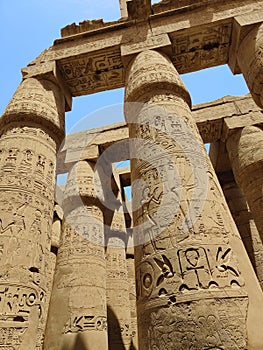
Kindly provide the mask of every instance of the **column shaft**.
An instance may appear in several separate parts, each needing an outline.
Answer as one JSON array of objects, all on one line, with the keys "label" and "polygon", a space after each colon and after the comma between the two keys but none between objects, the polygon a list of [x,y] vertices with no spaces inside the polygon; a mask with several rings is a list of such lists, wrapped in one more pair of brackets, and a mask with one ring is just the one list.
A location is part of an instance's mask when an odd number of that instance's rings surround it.
[{"label": "column shaft", "polygon": [[128,350],[138,350],[138,341],[137,322],[137,318],[136,301],[136,297],[135,276],[134,256],[128,256],[126,259],[127,268],[128,272],[129,284],[129,297],[130,303],[131,323],[132,335],[131,348]]},{"label": "column shaft", "polygon": [[126,83],[126,119],[129,125],[131,144],[131,171],[133,191],[133,212],[134,226],[139,348],[144,349],[232,349],[260,349],[263,345],[262,335],[257,325],[263,314],[258,314],[262,293],[226,204],[215,174],[190,111],[188,94],[178,74],[168,58],[161,54],[153,51],[144,51],[137,56],[129,67]]},{"label": "column shaft", "polygon": [[237,185],[235,181],[222,184],[222,188],[227,202],[232,215],[238,229],[243,242],[260,284],[263,290],[263,245],[253,218],[249,209],[245,198],[241,190]]},{"label": "column shaft", "polygon": [[92,162],[80,161],[72,169],[69,175],[65,191],[65,198],[63,203],[64,217],[61,242],[58,251],[57,262],[52,293],[45,340],[43,349],[50,350],[70,350],[81,349],[108,350],[107,332],[106,287],[106,262],[104,248],[103,212],[100,206],[94,189],[93,170]]},{"label": "column shaft", "polygon": [[111,226],[107,233],[107,245],[106,249],[107,271],[107,300],[108,328],[109,350],[129,350],[131,342],[132,335],[129,296],[129,284],[126,261],[125,240],[127,236],[125,225],[125,221],[124,214],[116,211],[113,216],[111,222]]},{"label": "column shaft", "polygon": [[263,131],[258,127],[254,126],[250,126],[237,131],[231,135],[229,137],[226,143],[228,154],[231,162],[235,180],[244,193],[262,241],[263,241],[263,218],[262,214],[263,206],[263,154],[262,150],[263,144]]},{"label": "column shaft", "polygon": [[[107,277],[107,305],[108,327],[108,332],[109,350],[130,350],[132,334],[129,295],[129,284],[127,267],[126,262],[126,247],[127,237],[125,216],[122,208],[110,207],[104,211],[104,220],[106,233],[105,237],[106,241],[106,255]],[[124,200],[120,177],[114,166],[112,168],[113,172],[112,173],[114,180],[114,195],[120,204]]]},{"label": "column shaft", "polygon": [[0,212],[1,269],[0,280],[0,319],[1,345],[5,348],[24,350],[31,350],[40,349],[42,345],[48,305],[48,296],[50,292],[49,273],[49,257],[51,245],[51,231],[53,216],[56,158],[57,149],[64,136],[64,98],[58,86],[51,81],[31,78],[22,82],[6,109],[0,121],[0,191],[1,195]]},{"label": "column shaft", "polygon": [[262,53],[263,39],[263,24],[257,24],[252,28],[242,41],[238,50],[237,57],[238,64],[241,70],[247,83],[249,89],[253,98],[258,105],[263,109],[263,91],[262,87],[263,81],[263,57]]}]

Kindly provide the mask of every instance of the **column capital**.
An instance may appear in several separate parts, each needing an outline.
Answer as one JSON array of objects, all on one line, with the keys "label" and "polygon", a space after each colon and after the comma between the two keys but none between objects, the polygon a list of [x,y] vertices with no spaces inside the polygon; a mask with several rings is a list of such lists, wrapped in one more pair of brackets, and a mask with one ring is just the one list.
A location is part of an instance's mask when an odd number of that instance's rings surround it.
[{"label": "column capital", "polygon": [[4,129],[15,123],[20,127],[35,126],[44,130],[54,139],[58,146],[60,145],[65,136],[65,122],[64,118],[65,110],[65,99],[59,85],[53,81],[48,79],[46,75],[40,75],[42,76],[28,78],[22,81],[18,87],[9,103],[4,111],[0,121],[0,129]]},{"label": "column capital", "polygon": [[[191,98],[187,90],[176,69],[168,56],[155,50],[147,50],[139,53],[130,64],[127,69],[125,97],[125,102],[143,102],[148,99],[149,95],[153,95],[152,91],[154,90],[156,94],[165,90],[166,94],[170,93],[181,97],[191,107]],[[147,69],[145,69],[143,63],[147,61]]]},{"label": "column capital", "polygon": [[23,80],[30,78],[43,79],[51,81],[55,84],[59,86],[64,96],[65,100],[65,112],[70,111],[72,107],[72,95],[59,69],[56,61],[49,61],[45,62],[39,63],[35,65],[29,65],[21,69]]},{"label": "column capital", "polygon": [[[151,50],[156,50],[161,51],[171,56],[172,54],[172,44],[169,35],[165,33],[155,35],[151,32],[150,34],[148,31],[146,37],[142,38],[139,42],[135,40],[131,42],[121,45],[120,50],[121,48],[121,58],[123,63],[126,68],[134,58],[141,52],[146,49]],[[146,27],[146,25],[142,24],[141,27],[143,26]]]},{"label": "column capital", "polygon": [[263,125],[262,114],[258,114],[256,112],[253,116],[253,114],[242,115],[241,119],[240,116],[235,116],[227,117],[223,119],[223,123],[221,137],[221,141],[226,142],[229,137],[234,133],[246,127],[250,127],[252,126],[259,127],[263,128]]},{"label": "column capital", "polygon": [[255,27],[263,23],[263,13],[259,11],[255,11],[250,13],[246,13],[242,15],[234,17],[233,20],[232,38],[230,47],[229,52],[229,60],[228,64],[233,74],[238,74],[242,73],[238,63],[238,51],[241,43],[248,33],[251,30]]}]

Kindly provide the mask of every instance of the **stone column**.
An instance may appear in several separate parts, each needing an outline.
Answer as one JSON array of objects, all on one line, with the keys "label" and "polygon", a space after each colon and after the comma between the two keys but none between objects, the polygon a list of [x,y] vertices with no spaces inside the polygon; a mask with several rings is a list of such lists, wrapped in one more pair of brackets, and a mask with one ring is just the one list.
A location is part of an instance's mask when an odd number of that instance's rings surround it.
[{"label": "stone column", "polygon": [[130,303],[131,323],[132,335],[131,348],[128,350],[138,350],[138,343],[137,320],[136,301],[136,297],[135,276],[134,255],[128,254],[126,256],[126,261],[128,273],[129,283],[129,297]]},{"label": "stone column", "polygon": [[[49,306],[52,289],[56,263],[57,253],[58,248],[61,234],[61,223],[63,215],[61,208],[57,205],[54,205],[53,220],[51,231],[51,246],[49,254],[47,258],[46,267],[46,284],[47,288],[46,295],[46,301]],[[38,330],[39,335],[38,340],[36,346],[36,350],[43,350],[43,345],[45,333],[46,321],[47,321],[48,307],[42,311],[46,313],[43,316],[43,321],[39,323]]]},{"label": "stone column", "polygon": [[263,144],[263,131],[258,126],[249,126],[238,130],[229,136],[226,142],[227,151],[231,162],[235,180],[244,193],[253,217],[262,240],[263,242],[263,217],[262,213],[263,209],[263,154],[262,150]]},{"label": "stone column", "polygon": [[93,164],[86,161],[79,161],[72,169],[68,177],[63,204],[64,218],[61,241],[58,251],[57,261],[45,339],[44,344],[44,350],[66,350],[81,349],[108,350],[107,332],[106,287],[106,262],[104,248],[103,212],[95,193],[94,184]]},{"label": "stone column", "polygon": [[262,289],[263,289],[263,246],[256,226],[250,210],[248,207],[246,200],[241,190],[234,180],[222,184],[222,189],[223,191],[230,210],[237,227],[249,257],[257,276]]},{"label": "stone column", "polygon": [[32,350],[40,348],[42,343],[48,305],[48,295],[50,291],[48,264],[51,245],[51,231],[53,216],[55,181],[56,155],[59,146],[64,137],[64,98],[59,87],[53,82],[43,79],[30,78],[21,83],[3,114],[0,120],[0,192],[1,196],[0,211],[0,245],[1,249],[0,298],[0,345],[7,349]]},{"label": "stone column", "polygon": [[111,221],[111,226],[107,233],[106,259],[107,261],[107,300],[108,328],[109,350],[129,350],[132,336],[129,295],[129,284],[126,260],[125,242],[127,236],[125,226],[125,219],[123,213],[115,211]]},{"label": "stone column", "polygon": [[162,54],[154,51],[144,51],[136,56],[128,68],[125,97],[126,120],[129,124],[131,143],[131,171],[133,191],[133,213],[134,225],[139,345],[140,349],[225,349],[260,349],[263,345],[263,338],[259,325],[263,322],[262,301],[262,292],[237,231],[190,111],[190,98],[176,70],[168,58]]},{"label": "stone column", "polygon": [[252,25],[254,26],[252,28],[244,38],[241,43],[238,49],[237,56],[237,61],[242,73],[243,73],[245,79],[252,96],[256,103],[263,109],[263,91],[262,87],[263,81],[263,57],[262,53],[263,39],[263,24]]}]

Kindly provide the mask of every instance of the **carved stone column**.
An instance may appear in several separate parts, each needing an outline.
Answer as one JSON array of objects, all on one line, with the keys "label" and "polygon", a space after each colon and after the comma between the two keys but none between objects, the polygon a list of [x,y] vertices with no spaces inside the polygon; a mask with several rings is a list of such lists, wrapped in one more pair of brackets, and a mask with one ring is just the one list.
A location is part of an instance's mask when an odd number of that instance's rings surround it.
[{"label": "carved stone column", "polygon": [[53,216],[55,181],[56,153],[59,146],[64,137],[64,97],[59,87],[53,82],[43,79],[30,78],[21,83],[3,114],[0,120],[0,193],[1,197],[0,208],[0,243],[1,251],[0,258],[1,262],[0,285],[0,345],[7,349],[32,350],[41,349],[50,293],[49,262],[51,243],[51,232]]},{"label": "carved stone column", "polygon": [[222,184],[222,188],[231,213],[236,224],[245,247],[251,262],[253,266],[257,276],[262,289],[263,291],[263,245],[253,218],[250,209],[249,209],[244,195],[234,180]]},{"label": "carved stone column", "polygon": [[136,297],[135,276],[134,255],[129,255],[127,256],[126,257],[126,261],[128,273],[129,283],[129,295],[130,303],[131,323],[132,334],[131,349],[128,350],[138,350],[138,341],[137,322],[137,318],[136,301]]},{"label": "carved stone column", "polygon": [[126,82],[125,106],[131,141],[131,171],[133,190],[133,210],[135,246],[135,254],[139,343],[139,349],[206,349],[219,348],[260,349],[263,345],[263,341],[259,325],[262,321],[262,293],[226,204],[221,190],[193,119],[189,108],[190,98],[176,70],[167,57],[155,51],[145,51],[137,55],[129,67]]},{"label": "carved stone column", "polygon": [[124,214],[116,211],[113,216],[111,222],[111,227],[107,235],[106,259],[107,261],[107,300],[108,328],[109,350],[129,350],[132,336],[129,294],[129,284],[126,260],[125,241],[127,234],[126,234]]},{"label": "carved stone column", "polygon": [[43,349],[50,350],[66,350],[81,349],[108,350],[107,332],[106,287],[106,262],[104,248],[103,212],[94,190],[94,173],[92,163],[85,161],[80,161],[71,169],[65,190],[65,198],[63,203],[64,217],[60,246],[58,250],[57,262],[52,293],[45,340]]},{"label": "carved stone column", "polygon": [[238,50],[237,55],[237,61],[246,81],[252,96],[257,104],[263,109],[263,91],[262,87],[263,81],[263,58],[262,54],[263,36],[263,24],[256,24],[258,25],[253,25],[253,27],[244,38],[241,43]]},{"label": "carved stone column", "polygon": [[262,213],[263,209],[263,154],[262,150],[263,144],[263,132],[259,127],[253,126],[249,126],[241,129],[230,135],[226,143],[228,154],[231,162],[235,180],[244,193],[253,217],[262,240],[263,242],[263,217]]}]

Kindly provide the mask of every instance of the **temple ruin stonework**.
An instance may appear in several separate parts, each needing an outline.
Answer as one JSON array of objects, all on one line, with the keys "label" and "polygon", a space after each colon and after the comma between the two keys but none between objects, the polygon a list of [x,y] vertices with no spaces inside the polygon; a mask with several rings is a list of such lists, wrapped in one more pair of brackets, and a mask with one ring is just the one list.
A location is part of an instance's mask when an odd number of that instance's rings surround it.
[{"label": "temple ruin stonework", "polygon": [[[86,21],[63,28],[61,38],[22,69],[22,81],[0,119],[0,350],[263,350],[263,173],[263,1],[183,0],[163,0],[153,5],[150,0],[120,0],[121,19],[106,23],[101,20]],[[125,87],[124,122],[65,136],[65,113],[72,109],[72,97]],[[237,97],[227,96],[212,102],[192,106],[191,97],[179,75],[223,64],[228,64],[233,74],[243,74],[251,94]],[[56,186],[56,175],[67,173],[66,186]],[[128,199],[123,189],[132,185],[132,202]],[[130,159],[130,166],[119,168],[114,164]],[[205,143],[210,143],[209,155],[205,149]]]}]

